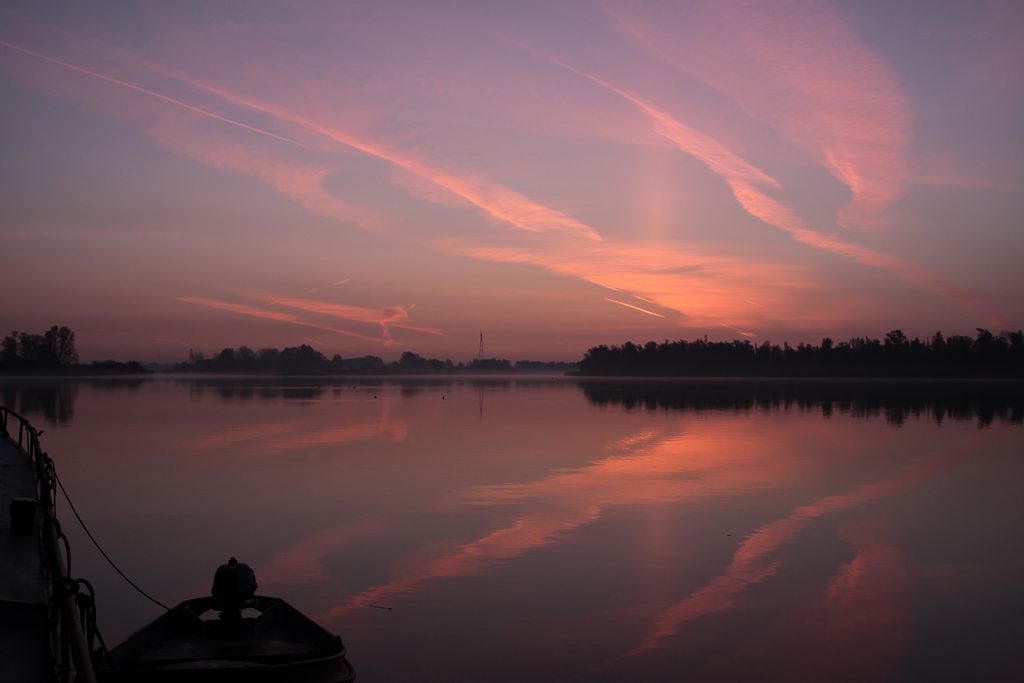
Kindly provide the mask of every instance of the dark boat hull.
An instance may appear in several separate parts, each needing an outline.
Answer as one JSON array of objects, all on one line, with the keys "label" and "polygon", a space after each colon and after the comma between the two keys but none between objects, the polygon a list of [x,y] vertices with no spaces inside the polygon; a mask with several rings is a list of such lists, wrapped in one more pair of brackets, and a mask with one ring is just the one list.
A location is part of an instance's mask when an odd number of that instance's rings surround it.
[{"label": "dark boat hull", "polygon": [[302,682],[307,683],[349,683],[357,677],[340,638],[331,634],[280,599],[256,596],[242,613],[215,618],[214,601],[208,597],[185,601],[141,629],[112,650],[99,667],[100,679],[106,683],[227,683],[233,681],[252,683]]}]

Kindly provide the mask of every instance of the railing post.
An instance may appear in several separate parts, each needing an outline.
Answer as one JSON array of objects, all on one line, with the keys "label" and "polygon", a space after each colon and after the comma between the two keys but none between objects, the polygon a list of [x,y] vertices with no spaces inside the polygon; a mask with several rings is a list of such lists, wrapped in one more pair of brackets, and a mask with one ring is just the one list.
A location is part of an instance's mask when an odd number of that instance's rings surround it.
[{"label": "railing post", "polygon": [[24,417],[4,407],[0,407],[2,437],[12,441],[8,427],[9,417],[13,415],[19,421],[18,449],[28,459],[33,471],[42,514],[41,545],[44,567],[49,575],[51,598],[57,609],[52,612],[54,623],[50,624],[51,651],[58,660],[55,664],[58,679],[64,683],[71,683],[72,672],[76,683],[97,683],[89,642],[84,633],[82,612],[76,601],[78,583],[69,577],[64,555],[60,549],[53,491],[56,476],[50,457],[41,450],[37,432]]}]

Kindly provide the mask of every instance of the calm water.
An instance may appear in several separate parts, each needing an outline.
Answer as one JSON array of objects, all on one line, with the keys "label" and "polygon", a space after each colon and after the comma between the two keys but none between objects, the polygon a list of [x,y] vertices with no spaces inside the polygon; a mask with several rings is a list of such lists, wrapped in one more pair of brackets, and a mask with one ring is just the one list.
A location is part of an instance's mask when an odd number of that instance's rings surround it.
[{"label": "calm water", "polygon": [[[1024,680],[1024,433],[1021,401],[977,386],[827,385],[578,382],[559,380],[325,383],[306,380],[162,379],[139,381],[1,384],[4,402],[30,415],[78,508],[110,554],[146,589],[168,603],[208,592],[213,570],[231,554],[255,567],[262,593],[283,597],[345,639],[361,681],[633,681]],[[108,642],[116,642],[159,613],[103,565],[64,507],[57,508],[74,543],[73,573],[91,578],[98,590],[100,624]]]}]

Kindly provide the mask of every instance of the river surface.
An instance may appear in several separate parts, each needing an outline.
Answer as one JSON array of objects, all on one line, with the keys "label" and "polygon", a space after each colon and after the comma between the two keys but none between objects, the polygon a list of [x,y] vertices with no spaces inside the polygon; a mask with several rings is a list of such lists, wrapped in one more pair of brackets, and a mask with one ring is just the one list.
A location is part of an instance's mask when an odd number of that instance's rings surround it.
[{"label": "river surface", "polygon": [[[329,380],[162,377],[144,380],[56,382],[0,380],[3,401],[45,431],[42,442],[80,513],[111,557],[145,590],[168,603],[208,593],[214,569],[231,555],[255,567],[261,593],[282,597],[344,639],[361,681],[1024,681],[1024,413],[1019,386],[1009,391],[979,385],[803,382],[584,382],[562,379]],[[100,630],[111,645],[160,613],[104,565],[62,500],[57,511],[71,538],[74,573],[97,586]]]}]

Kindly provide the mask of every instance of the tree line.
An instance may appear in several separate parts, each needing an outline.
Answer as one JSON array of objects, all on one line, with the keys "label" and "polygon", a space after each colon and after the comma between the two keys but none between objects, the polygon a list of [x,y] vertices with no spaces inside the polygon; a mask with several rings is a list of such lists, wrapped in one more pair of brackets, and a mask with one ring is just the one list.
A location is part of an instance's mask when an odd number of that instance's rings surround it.
[{"label": "tree line", "polygon": [[140,363],[133,361],[125,363],[111,360],[95,361],[87,365],[80,364],[75,341],[75,333],[69,327],[55,325],[41,334],[13,331],[0,342],[0,371],[15,373],[31,373],[44,372],[62,374],[106,374],[145,373],[146,369]]},{"label": "tree line", "polygon": [[269,348],[254,350],[248,347],[226,348],[209,358],[199,351],[190,350],[188,361],[174,366],[175,372],[213,372],[267,374],[345,374],[354,375],[470,373],[537,372],[565,372],[576,369],[575,363],[548,362],[521,360],[514,363],[506,359],[492,358],[476,359],[468,363],[455,363],[449,359],[428,358],[409,351],[403,352],[398,360],[388,363],[378,356],[370,355],[343,359],[339,353],[330,358],[308,345],[281,349]]},{"label": "tree line", "polygon": [[75,345],[75,333],[66,326],[59,327],[55,325],[41,334],[13,331],[5,336],[0,347],[0,366],[12,369],[53,369],[78,364],[78,355]]},{"label": "tree line", "polygon": [[929,339],[909,338],[900,330],[890,331],[882,340],[860,337],[837,343],[826,336],[819,345],[801,343],[794,347],[785,342],[782,346],[768,342],[756,345],[747,340],[715,342],[705,339],[622,344],[612,346],[602,345],[590,348],[579,363],[580,374],[599,376],[663,376],[836,377],[1024,377],[1024,333],[1020,331],[996,334],[978,327],[976,337],[957,335],[946,338],[938,331]]}]

